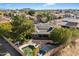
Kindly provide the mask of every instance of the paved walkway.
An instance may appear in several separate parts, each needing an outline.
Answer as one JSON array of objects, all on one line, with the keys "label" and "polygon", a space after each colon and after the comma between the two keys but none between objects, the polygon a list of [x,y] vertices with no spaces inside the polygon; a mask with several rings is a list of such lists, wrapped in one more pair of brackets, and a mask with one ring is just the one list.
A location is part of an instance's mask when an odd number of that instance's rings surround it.
[{"label": "paved walkway", "polygon": [[5,39],[0,37],[0,42],[3,46],[11,55],[12,56],[21,56],[21,54],[14,49]]}]

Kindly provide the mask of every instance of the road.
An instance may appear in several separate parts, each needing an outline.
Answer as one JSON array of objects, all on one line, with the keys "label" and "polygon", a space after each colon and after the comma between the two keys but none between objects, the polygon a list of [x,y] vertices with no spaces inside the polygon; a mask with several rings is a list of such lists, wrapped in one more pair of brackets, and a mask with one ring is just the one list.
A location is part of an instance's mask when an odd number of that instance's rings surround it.
[{"label": "road", "polygon": [[22,56],[19,52],[14,49],[4,38],[0,37],[0,42],[3,46],[11,55],[12,56]]}]

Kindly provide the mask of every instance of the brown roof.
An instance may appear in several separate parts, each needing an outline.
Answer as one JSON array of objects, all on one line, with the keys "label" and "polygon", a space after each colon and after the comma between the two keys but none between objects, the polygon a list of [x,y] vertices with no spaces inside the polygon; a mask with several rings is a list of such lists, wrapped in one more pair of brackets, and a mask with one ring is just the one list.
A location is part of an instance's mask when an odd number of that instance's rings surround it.
[{"label": "brown roof", "polygon": [[8,21],[10,21],[10,18],[4,17],[0,17],[0,23],[10,22]]}]

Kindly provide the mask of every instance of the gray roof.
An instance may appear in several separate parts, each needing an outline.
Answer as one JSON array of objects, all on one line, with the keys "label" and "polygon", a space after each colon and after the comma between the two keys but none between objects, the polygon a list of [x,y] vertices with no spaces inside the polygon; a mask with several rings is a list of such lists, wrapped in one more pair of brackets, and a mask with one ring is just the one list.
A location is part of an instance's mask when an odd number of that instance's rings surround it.
[{"label": "gray roof", "polygon": [[35,24],[36,30],[37,31],[32,34],[49,34],[51,30],[49,30],[52,26],[47,23],[38,23],[40,24]]},{"label": "gray roof", "polygon": [[63,21],[59,24],[62,26],[73,27],[79,27],[79,19],[63,19]]},{"label": "gray roof", "polygon": [[79,23],[79,19],[75,19],[69,18],[65,18],[61,20],[63,21],[74,22],[75,22]]},{"label": "gray roof", "polygon": [[39,30],[48,30],[51,26],[47,23],[42,24],[44,23],[38,23],[40,24],[36,24],[36,26],[38,29]]},{"label": "gray roof", "polygon": [[67,22],[66,26],[70,26],[73,27],[77,26],[78,23],[72,22]]}]

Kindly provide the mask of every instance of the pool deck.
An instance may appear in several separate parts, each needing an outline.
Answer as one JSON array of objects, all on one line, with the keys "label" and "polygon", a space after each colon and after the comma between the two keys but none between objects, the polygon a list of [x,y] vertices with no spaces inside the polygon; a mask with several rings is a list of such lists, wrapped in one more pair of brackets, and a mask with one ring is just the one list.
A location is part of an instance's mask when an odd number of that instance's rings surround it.
[{"label": "pool deck", "polygon": [[32,42],[38,44],[36,45],[40,44],[40,46],[42,46],[49,42],[50,43],[55,43],[51,40],[43,40],[39,39],[35,40],[33,38]]},{"label": "pool deck", "polygon": [[33,40],[31,40],[26,44],[22,45],[18,48],[23,52],[25,52],[21,49],[29,45],[33,45],[36,49],[37,48],[36,44],[31,41]]},{"label": "pool deck", "polygon": [[[18,48],[23,52],[22,48],[23,48],[29,45],[34,45],[36,47],[40,47],[38,48],[45,46],[47,42],[48,43],[55,43],[53,41],[48,39],[48,40],[43,39],[45,40],[37,39],[33,39],[31,40],[26,44],[23,45]],[[52,49],[45,54],[45,56],[51,56],[58,52],[60,50],[64,48],[66,46],[63,45],[61,45],[57,47],[53,49]]]}]

